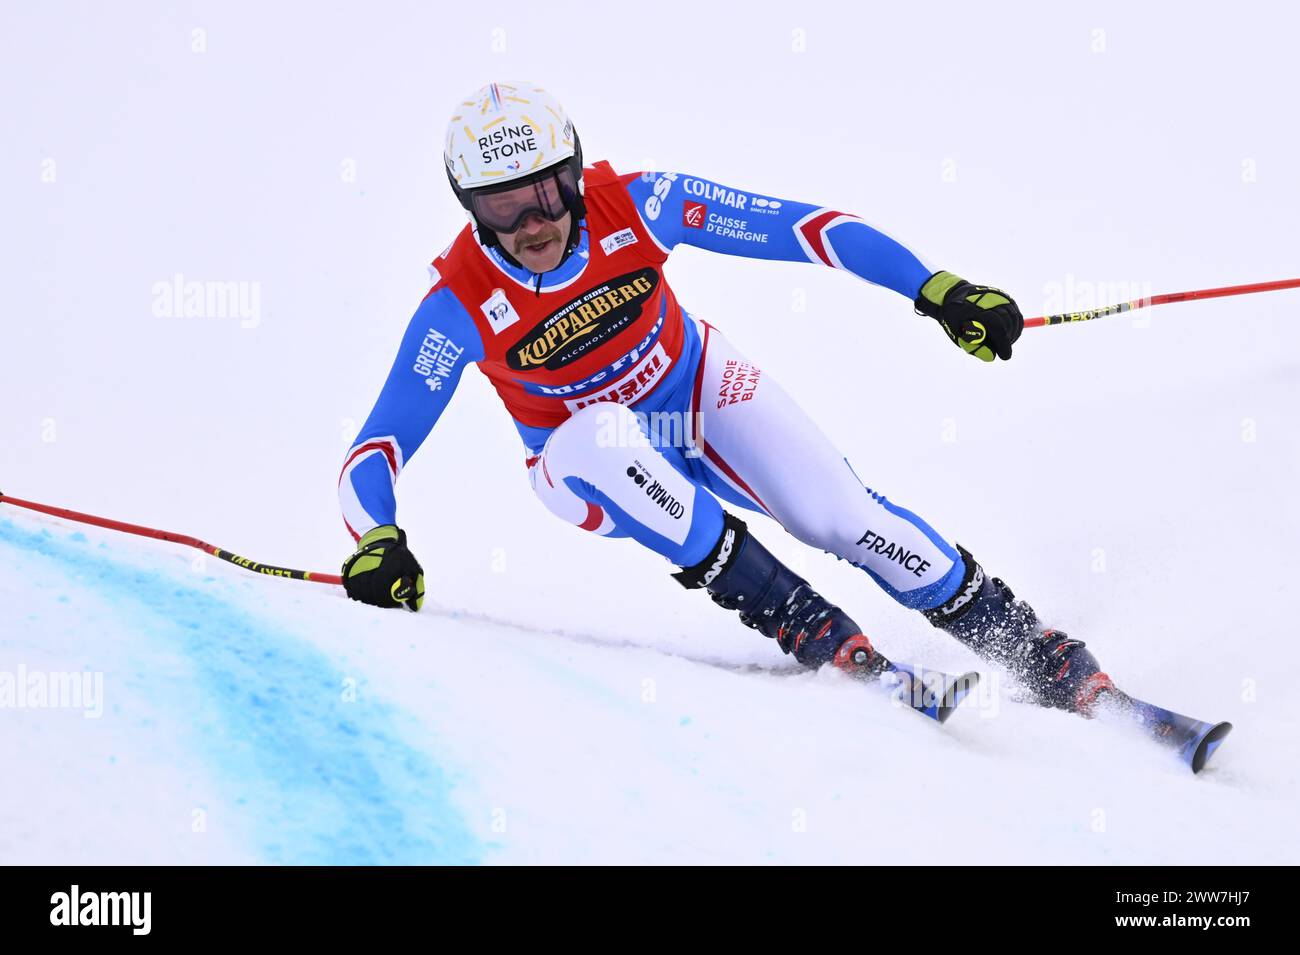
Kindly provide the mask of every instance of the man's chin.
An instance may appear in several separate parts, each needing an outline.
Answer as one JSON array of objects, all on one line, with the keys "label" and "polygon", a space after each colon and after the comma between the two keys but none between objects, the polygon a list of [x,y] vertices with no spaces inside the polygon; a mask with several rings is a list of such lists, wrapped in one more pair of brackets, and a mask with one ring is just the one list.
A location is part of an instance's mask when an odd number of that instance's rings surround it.
[{"label": "man's chin", "polygon": [[556,240],[552,240],[543,247],[535,251],[526,247],[520,248],[515,257],[518,261],[533,272],[539,273],[551,270],[558,265],[561,257],[560,243]]}]

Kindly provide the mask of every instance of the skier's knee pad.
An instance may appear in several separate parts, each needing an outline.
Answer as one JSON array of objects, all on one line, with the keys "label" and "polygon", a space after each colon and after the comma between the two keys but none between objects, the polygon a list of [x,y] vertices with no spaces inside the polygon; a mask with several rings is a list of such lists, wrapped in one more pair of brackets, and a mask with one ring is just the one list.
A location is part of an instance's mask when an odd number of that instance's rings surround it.
[{"label": "skier's knee pad", "polygon": [[530,469],[530,481],[534,491],[549,511],[567,522],[605,536],[624,536],[616,530],[613,519],[601,505],[596,495],[586,490],[586,485],[595,484],[599,475],[611,469],[610,457],[620,457],[619,445],[630,443],[624,435],[628,427],[635,427],[636,418],[625,406],[601,403],[582,408],[552,431],[541,453]]},{"label": "skier's knee pad", "polygon": [[722,523],[721,505],[686,476],[674,449],[662,451],[654,446],[642,428],[641,418],[624,406],[602,402],[579,410],[552,433],[533,469],[533,487],[549,508],[567,521],[609,536],[628,535],[680,565],[692,563],[717,539]]},{"label": "skier's knee pad", "polygon": [[544,459],[539,456],[529,469],[530,484],[541,503],[553,514],[564,521],[603,536],[624,536],[617,532],[612,519],[599,504],[576,493],[569,483],[553,478]]}]

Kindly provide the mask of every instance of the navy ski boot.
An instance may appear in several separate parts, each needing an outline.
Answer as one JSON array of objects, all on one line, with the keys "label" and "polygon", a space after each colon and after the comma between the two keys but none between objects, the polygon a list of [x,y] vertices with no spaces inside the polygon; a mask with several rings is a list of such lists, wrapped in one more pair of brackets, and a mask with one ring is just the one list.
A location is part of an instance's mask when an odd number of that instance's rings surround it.
[{"label": "navy ski boot", "polygon": [[844,612],[821,596],[802,578],[781,563],[749,533],[744,522],[727,512],[719,541],[704,560],[673,575],[687,589],[706,588],[714,601],[726,609],[738,611],[742,623],[777,641],[782,651],[795,657],[801,663],[814,668],[829,663],[857,676],[874,678],[888,668],[889,662],[873,648],[859,626]]},{"label": "navy ski boot", "polygon": [[931,623],[971,647],[977,654],[1007,668],[1042,705],[1089,715],[1100,694],[1116,689],[1083,642],[1072,638],[1060,631],[1044,627],[1031,606],[1016,597],[1001,579],[989,577],[968,551],[958,545],[966,570],[955,597],[944,605],[923,612]]}]

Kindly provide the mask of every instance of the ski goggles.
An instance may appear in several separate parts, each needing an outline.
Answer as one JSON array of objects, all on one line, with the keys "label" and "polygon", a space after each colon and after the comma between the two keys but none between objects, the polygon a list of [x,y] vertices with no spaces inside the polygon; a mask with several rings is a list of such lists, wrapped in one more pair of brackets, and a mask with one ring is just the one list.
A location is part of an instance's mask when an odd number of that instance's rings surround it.
[{"label": "ski goggles", "polygon": [[557,221],[573,206],[578,194],[576,176],[570,164],[566,163],[559,166],[543,170],[527,179],[476,189],[470,193],[470,209],[480,225],[498,233],[514,233],[530,215],[536,214],[549,221]]}]

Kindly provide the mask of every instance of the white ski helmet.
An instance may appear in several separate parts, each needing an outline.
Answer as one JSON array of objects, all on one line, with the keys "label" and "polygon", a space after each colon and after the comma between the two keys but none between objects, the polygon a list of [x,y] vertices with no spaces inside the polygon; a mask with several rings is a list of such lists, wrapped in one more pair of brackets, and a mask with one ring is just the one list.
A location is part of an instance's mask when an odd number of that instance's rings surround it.
[{"label": "white ski helmet", "polygon": [[[448,124],[444,153],[448,176],[458,200],[473,218],[485,245],[496,244],[496,232],[513,232],[529,212],[535,211],[554,222],[567,211],[575,212],[571,239],[577,240],[577,221],[586,215],[582,200],[582,150],[575,128],[557,99],[533,83],[519,81],[487,84],[458,104]],[[505,193],[519,201],[486,203],[482,197]],[[494,217],[491,205],[508,210]]]}]

